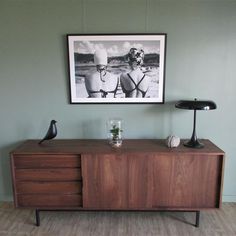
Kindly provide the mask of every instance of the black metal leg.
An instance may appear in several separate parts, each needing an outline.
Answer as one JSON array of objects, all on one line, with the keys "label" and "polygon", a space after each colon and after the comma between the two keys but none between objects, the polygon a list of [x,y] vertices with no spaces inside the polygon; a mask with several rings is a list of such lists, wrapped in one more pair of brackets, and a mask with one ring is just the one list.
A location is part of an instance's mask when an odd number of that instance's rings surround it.
[{"label": "black metal leg", "polygon": [[40,211],[41,210],[36,209],[35,213],[36,219],[36,226],[40,226],[40,213],[39,215]]},{"label": "black metal leg", "polygon": [[[36,222],[36,226],[40,226],[40,210],[38,209],[35,210]],[[200,221],[200,211],[196,211],[195,214],[196,212],[196,216],[195,227],[199,227]]]},{"label": "black metal leg", "polygon": [[195,227],[199,227],[200,217],[200,211],[196,211],[196,220]]}]

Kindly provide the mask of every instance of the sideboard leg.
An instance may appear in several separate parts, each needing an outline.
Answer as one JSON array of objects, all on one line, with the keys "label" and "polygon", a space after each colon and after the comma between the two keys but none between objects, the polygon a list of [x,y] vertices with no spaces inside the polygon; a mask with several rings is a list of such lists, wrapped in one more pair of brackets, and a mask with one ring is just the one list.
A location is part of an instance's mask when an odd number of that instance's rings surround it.
[{"label": "sideboard leg", "polygon": [[35,213],[36,219],[36,226],[40,226],[40,213],[39,215],[40,211],[39,209],[36,209]]},{"label": "sideboard leg", "polygon": [[196,211],[196,218],[195,227],[199,227],[200,217],[200,211]]}]

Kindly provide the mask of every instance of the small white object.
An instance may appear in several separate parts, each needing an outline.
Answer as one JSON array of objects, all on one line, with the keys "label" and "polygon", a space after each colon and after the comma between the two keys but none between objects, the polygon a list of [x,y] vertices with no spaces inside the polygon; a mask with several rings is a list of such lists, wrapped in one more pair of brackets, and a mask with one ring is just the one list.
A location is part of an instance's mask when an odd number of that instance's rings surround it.
[{"label": "small white object", "polygon": [[170,148],[178,147],[180,143],[180,138],[176,136],[172,135],[169,135],[166,140],[166,145]]}]

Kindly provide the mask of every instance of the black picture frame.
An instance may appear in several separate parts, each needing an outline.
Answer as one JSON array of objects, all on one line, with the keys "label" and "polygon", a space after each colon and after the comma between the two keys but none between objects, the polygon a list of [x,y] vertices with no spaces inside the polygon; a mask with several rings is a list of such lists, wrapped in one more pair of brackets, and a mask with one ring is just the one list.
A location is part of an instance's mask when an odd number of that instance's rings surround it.
[{"label": "black picture frame", "polygon": [[[164,104],[165,86],[165,73],[166,47],[167,33],[157,33],[153,34],[67,34],[68,53],[70,92],[70,104],[130,104],[134,103],[149,104],[153,103]],[[104,66],[100,65],[107,64]]]}]

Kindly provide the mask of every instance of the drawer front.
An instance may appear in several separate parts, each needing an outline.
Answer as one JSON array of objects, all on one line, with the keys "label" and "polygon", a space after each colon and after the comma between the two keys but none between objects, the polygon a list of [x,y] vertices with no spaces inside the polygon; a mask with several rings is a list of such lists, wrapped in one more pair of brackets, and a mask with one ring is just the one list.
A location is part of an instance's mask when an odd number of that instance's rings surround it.
[{"label": "drawer front", "polygon": [[79,168],[57,168],[53,169],[16,169],[15,172],[15,178],[16,180],[25,181],[23,180],[30,181],[66,181],[71,180],[69,181],[81,180],[81,169]]},{"label": "drawer front", "polygon": [[63,168],[72,167],[80,167],[81,165],[80,155],[14,155],[14,167],[17,168],[49,168],[51,167],[56,168],[65,167]]},{"label": "drawer front", "polygon": [[81,194],[82,191],[81,182],[17,182],[16,187],[16,193],[19,194]]},{"label": "drawer front", "polygon": [[36,195],[30,194],[22,194],[18,195],[17,196],[17,205],[21,207],[47,207],[73,207],[71,206],[77,207],[81,207],[82,205],[82,199],[81,195],[77,194],[65,195],[46,195],[40,194]]}]

